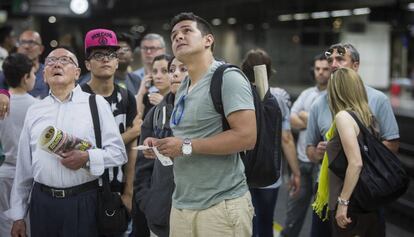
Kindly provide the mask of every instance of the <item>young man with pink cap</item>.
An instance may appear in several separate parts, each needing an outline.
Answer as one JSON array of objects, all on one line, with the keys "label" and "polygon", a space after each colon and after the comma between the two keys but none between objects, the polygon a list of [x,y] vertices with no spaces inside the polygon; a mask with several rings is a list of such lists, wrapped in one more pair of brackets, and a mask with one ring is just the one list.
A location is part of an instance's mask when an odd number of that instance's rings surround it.
[{"label": "young man with pink cap", "polygon": [[117,51],[119,48],[117,37],[113,31],[105,29],[94,29],[87,32],[85,39],[85,52],[86,56],[85,65],[87,69],[91,74],[91,80],[87,83],[80,86],[87,93],[102,95],[110,105],[112,112],[122,137],[123,141],[127,148],[128,160],[127,164],[123,168],[122,166],[109,169],[109,177],[113,177],[111,181],[111,190],[122,194],[121,198],[130,212],[132,207],[133,183],[135,171],[135,163],[137,155],[137,151],[130,148],[137,145],[136,139],[140,132],[142,120],[135,119],[137,112],[135,97],[130,91],[117,85],[114,81],[114,77],[118,64],[118,58]]}]

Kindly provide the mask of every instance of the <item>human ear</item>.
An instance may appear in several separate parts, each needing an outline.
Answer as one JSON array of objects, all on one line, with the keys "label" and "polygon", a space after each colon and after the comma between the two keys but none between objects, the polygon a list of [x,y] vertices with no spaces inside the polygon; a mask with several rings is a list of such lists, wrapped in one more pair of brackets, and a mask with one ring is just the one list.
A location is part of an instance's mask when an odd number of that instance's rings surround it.
[{"label": "human ear", "polygon": [[205,36],[206,48],[210,48],[214,42],[214,36],[210,34],[208,34]]},{"label": "human ear", "polygon": [[90,62],[87,60],[85,60],[85,66],[89,72],[90,70],[91,72]]}]

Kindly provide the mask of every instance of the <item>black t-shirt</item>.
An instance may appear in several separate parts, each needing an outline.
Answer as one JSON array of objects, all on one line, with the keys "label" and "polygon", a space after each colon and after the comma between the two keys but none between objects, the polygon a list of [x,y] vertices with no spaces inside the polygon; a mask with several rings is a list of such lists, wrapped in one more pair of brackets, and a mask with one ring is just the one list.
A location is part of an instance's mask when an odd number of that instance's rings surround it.
[{"label": "black t-shirt", "polygon": [[[118,86],[119,85],[113,84],[115,85],[113,93],[109,97],[104,97],[110,105],[112,113],[119,128],[121,134],[125,132],[127,127],[131,127],[134,119],[137,113],[136,100],[133,94],[129,91]],[[81,87],[83,91],[92,94],[96,94],[92,90],[88,84],[83,84]]]},{"label": "black t-shirt", "polygon": [[[108,102],[111,108],[112,113],[119,128],[121,134],[125,132],[127,127],[131,127],[134,119],[137,115],[136,100],[133,94],[129,91],[118,86],[119,85],[114,84],[114,90],[112,94],[108,97],[104,97]],[[124,166],[119,167],[114,167],[109,169],[109,173],[111,182],[111,190],[114,192],[118,192],[123,193],[124,187],[124,183],[123,179],[124,173]],[[92,90],[89,85],[85,83],[81,85],[83,91],[91,94],[95,94]]]}]

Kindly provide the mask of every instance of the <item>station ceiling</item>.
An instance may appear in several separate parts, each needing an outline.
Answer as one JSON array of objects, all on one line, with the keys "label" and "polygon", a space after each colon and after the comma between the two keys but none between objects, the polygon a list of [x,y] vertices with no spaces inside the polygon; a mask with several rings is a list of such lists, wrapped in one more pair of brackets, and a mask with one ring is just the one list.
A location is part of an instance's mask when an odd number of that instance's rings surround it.
[{"label": "station ceiling", "polygon": [[[182,11],[192,11],[201,16],[206,17],[242,17],[256,19],[271,18],[279,14],[316,11],[343,9],[366,7],[395,8],[393,9],[403,8],[411,0],[342,0],[338,1],[326,0],[89,0],[90,10],[87,17],[105,16],[118,17],[139,17],[145,19],[168,18]],[[56,13],[58,8],[69,4],[70,0],[0,0],[0,8],[8,11],[10,15],[39,14],[37,15]],[[81,17],[83,16],[67,15],[70,17]]]}]

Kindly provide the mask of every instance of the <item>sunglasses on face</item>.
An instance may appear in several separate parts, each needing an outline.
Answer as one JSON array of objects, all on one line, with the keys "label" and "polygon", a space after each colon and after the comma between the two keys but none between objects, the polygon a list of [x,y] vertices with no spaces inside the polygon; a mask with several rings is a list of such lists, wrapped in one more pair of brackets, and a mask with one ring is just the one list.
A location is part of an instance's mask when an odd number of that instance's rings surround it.
[{"label": "sunglasses on face", "polygon": [[76,67],[78,66],[75,61],[71,58],[67,56],[63,56],[61,57],[47,57],[45,60],[45,65],[50,66],[52,66],[56,64],[57,63],[59,63],[63,65],[72,64],[76,66]]},{"label": "sunglasses on face", "polygon": [[337,52],[340,56],[345,56],[346,52],[346,48],[342,46],[337,46],[329,49],[325,52],[325,56],[328,58],[331,57],[334,52],[335,48]]}]

